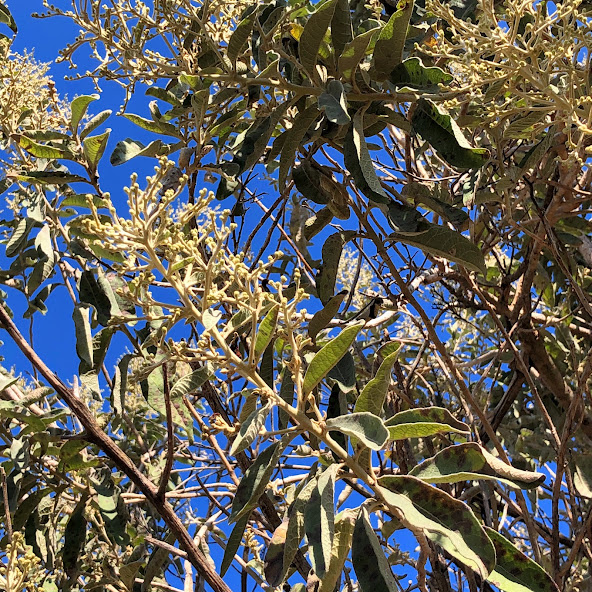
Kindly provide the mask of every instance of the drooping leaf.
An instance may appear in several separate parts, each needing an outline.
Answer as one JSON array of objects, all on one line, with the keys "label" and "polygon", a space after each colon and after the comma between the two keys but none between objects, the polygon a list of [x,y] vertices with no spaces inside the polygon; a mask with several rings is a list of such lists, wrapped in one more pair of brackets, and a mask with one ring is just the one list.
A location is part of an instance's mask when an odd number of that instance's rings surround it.
[{"label": "drooping leaf", "polygon": [[372,73],[373,77],[380,81],[386,80],[394,67],[401,63],[404,46],[410,19],[413,11],[414,0],[400,0],[397,6],[398,10],[392,14],[389,20],[382,29],[376,43],[373,54]]},{"label": "drooping leaf", "polygon": [[[151,586],[152,581],[162,573],[166,566],[170,561],[171,555],[169,550],[161,546],[155,545],[152,552],[143,575],[143,582],[141,586],[141,592],[149,592],[153,589]],[[164,542],[170,545],[175,543],[175,537],[174,533],[168,533],[164,540]]]},{"label": "drooping leaf", "polygon": [[265,316],[259,325],[259,326],[255,340],[254,353],[254,359],[257,360],[265,350],[271,341],[276,328],[279,311],[279,306],[273,306]]},{"label": "drooping leaf", "polygon": [[336,60],[338,61],[347,44],[351,42],[353,38],[352,24],[349,0],[337,0],[334,13],[331,22],[331,38]]},{"label": "drooping leaf", "polygon": [[88,136],[83,141],[84,152],[88,162],[90,165],[92,170],[96,170],[97,166],[105,151],[111,130],[107,129],[104,133],[97,136]]},{"label": "drooping leaf", "polygon": [[321,580],[318,592],[333,592],[338,582],[351,547],[356,519],[358,513],[357,509],[348,509],[339,513],[335,518],[335,528],[330,560],[326,571]]},{"label": "drooping leaf", "polygon": [[385,358],[381,365],[377,371],[375,377],[367,383],[357,400],[354,409],[355,412],[369,412],[380,417],[384,403],[391,381],[391,374],[392,368],[400,352],[396,351]]},{"label": "drooping leaf", "polygon": [[412,232],[398,231],[390,235],[391,238],[417,248],[431,255],[437,256],[459,264],[473,271],[486,273],[486,266],[484,256],[480,248],[473,242],[458,232],[447,227],[433,224],[423,220],[417,224],[416,230]]},{"label": "drooping leaf", "polygon": [[[294,384],[291,370],[286,366],[283,372],[279,395],[286,403],[292,405],[294,400],[295,392]],[[279,410],[278,425],[279,429],[284,429],[288,426],[289,418],[288,414],[280,408]]]},{"label": "drooping leaf", "polygon": [[80,302],[92,305],[97,310],[97,320],[101,325],[106,326],[111,318],[111,302],[107,294],[103,285],[96,280],[94,273],[90,269],[82,273],[79,285],[79,296]]},{"label": "drooping leaf", "polygon": [[263,353],[259,367],[259,373],[267,385],[273,388],[274,384],[274,367],[275,343],[273,339],[272,339]]},{"label": "drooping leaf", "polygon": [[170,394],[173,399],[181,398],[200,388],[206,381],[211,379],[214,373],[212,367],[208,365],[205,365],[178,379],[172,386]]},{"label": "drooping leaf", "polygon": [[448,447],[413,468],[410,474],[429,483],[449,483],[472,480],[498,480],[513,488],[529,489],[538,487],[546,478],[543,474],[518,469],[493,456],[484,448],[474,441]]},{"label": "drooping leaf", "polygon": [[77,505],[67,522],[64,533],[64,543],[62,551],[62,559],[64,571],[71,579],[76,575],[78,560],[86,538],[86,530],[87,522],[84,516],[84,512],[86,504],[86,499],[82,499]]},{"label": "drooping leaf", "polygon": [[142,143],[130,138],[118,142],[110,157],[110,163],[114,166],[120,165],[138,156],[155,157],[166,155],[175,150],[178,145],[168,144],[163,143],[160,139],[151,142],[146,146]]},{"label": "drooping leaf", "polygon": [[346,81],[350,82],[354,79],[355,73],[360,62],[364,58],[374,36],[378,35],[380,30],[378,27],[362,33],[346,44],[339,58],[338,65],[338,70],[340,74]]},{"label": "drooping leaf", "polygon": [[120,496],[120,492],[119,488],[115,486],[110,472],[106,471],[102,473],[100,481],[94,481],[94,487],[97,492],[97,501],[100,513],[104,523],[106,532],[111,541],[124,548],[129,542],[129,536],[126,531],[127,524],[129,519],[128,513],[124,501]]},{"label": "drooping leaf", "polygon": [[333,218],[333,213],[328,207],[324,207],[306,221],[303,231],[304,237],[308,240],[310,240],[325,228],[330,223]]},{"label": "drooping leaf", "polygon": [[119,567],[119,577],[122,582],[128,591],[129,592],[133,592],[134,587],[136,578],[140,569],[140,568],[144,566],[144,560],[138,560],[128,563],[124,564]]},{"label": "drooping leaf", "polygon": [[292,436],[286,435],[282,440],[275,442],[266,448],[258,455],[241,480],[235,494],[232,505],[231,514],[227,521],[230,523],[234,523],[246,513],[250,512],[255,506],[260,496],[263,494],[271,476],[276,468],[278,459]]},{"label": "drooping leaf", "polygon": [[271,410],[271,406],[267,403],[266,405],[253,411],[242,424],[239,431],[232,444],[229,454],[233,456],[244,450],[253,443],[259,434],[260,429],[264,426],[267,417]]},{"label": "drooping leaf", "polygon": [[388,431],[381,419],[368,412],[356,412],[326,420],[327,429],[339,431],[362,442],[364,445],[373,450],[379,450],[383,448],[388,439]]},{"label": "drooping leaf", "polygon": [[269,584],[274,588],[280,586],[285,576],[283,567],[286,536],[288,528],[288,520],[284,519],[280,525],[274,531],[265,556],[264,567],[265,576]]},{"label": "drooping leaf", "polygon": [[305,375],[302,388],[303,388],[304,395],[308,395],[321,381],[343,356],[356,338],[364,323],[359,323],[343,329],[340,334],[327,343],[314,357],[311,361]]},{"label": "drooping leaf", "polygon": [[33,221],[28,218],[21,218],[19,221],[6,245],[6,249],[5,252],[7,257],[13,257],[18,253],[25,244],[29,236],[30,231],[34,225]]},{"label": "drooping leaf", "polygon": [[21,134],[13,134],[11,137],[20,147],[30,154],[38,158],[42,158],[50,160],[61,159],[75,160],[75,156],[69,149],[54,146],[47,144],[41,144],[28,137]]},{"label": "drooping leaf", "polygon": [[372,527],[366,506],[362,505],[354,527],[352,542],[352,562],[358,581],[360,592],[390,592],[397,590],[398,586],[386,558],[381,544]]},{"label": "drooping leaf", "polygon": [[322,304],[326,305],[334,295],[337,272],[343,247],[356,233],[352,231],[345,231],[333,234],[328,237],[322,247],[322,267],[316,279],[317,292]]},{"label": "drooping leaf", "polygon": [[89,317],[90,311],[90,305],[82,303],[75,305],[72,316],[75,325],[76,347],[77,354],[80,360],[86,362],[90,368],[93,366],[93,351],[91,330]]},{"label": "drooping leaf", "polygon": [[413,476],[387,476],[379,478],[380,492],[388,504],[397,510],[411,528],[420,531],[429,539],[440,546],[456,559],[486,578],[495,566],[495,551],[493,545],[477,519],[468,506],[441,490],[427,484]]},{"label": "drooping leaf", "polygon": [[441,433],[445,433],[452,432],[466,435],[470,434],[470,427],[456,419],[447,409],[438,407],[426,407],[406,410],[398,413],[388,419],[385,423],[389,431],[389,439],[394,440],[421,437],[426,437]]},{"label": "drooping leaf", "polygon": [[112,113],[112,110],[104,110],[96,115],[88,121],[80,132],[79,136],[82,140],[108,119]]},{"label": "drooping leaf", "polygon": [[336,0],[330,0],[320,5],[314,13],[309,18],[300,37],[299,46],[299,52],[300,62],[305,71],[313,77],[316,73],[315,68],[319,51],[325,35],[328,29],[334,14],[336,4]]},{"label": "drooping leaf", "polygon": [[127,387],[129,363],[131,359],[131,354],[125,354],[119,362],[116,368],[111,397],[111,404],[116,413],[121,414],[125,411],[125,402],[128,391]]},{"label": "drooping leaf", "polygon": [[287,131],[280,154],[279,178],[279,183],[282,188],[285,186],[288,173],[294,162],[295,156],[306,134],[310,127],[316,120],[320,113],[317,104],[313,104],[304,110],[299,112],[295,118],[291,128]]},{"label": "drooping leaf", "polygon": [[241,544],[244,533],[249,521],[250,513],[246,513],[238,520],[233,528],[226,544],[222,562],[220,569],[220,575],[224,576],[231,564]]},{"label": "drooping leaf", "polygon": [[574,470],[573,474],[574,486],[581,497],[592,498],[592,454],[579,453],[573,456]]},{"label": "drooping leaf", "polygon": [[395,66],[390,73],[389,79],[391,83],[397,87],[406,87],[414,89],[419,89],[425,92],[438,92],[441,84],[449,84],[454,78],[439,67],[425,67],[419,57],[412,57]]},{"label": "drooping leaf", "polygon": [[355,362],[352,354],[348,351],[330,371],[328,372],[327,377],[336,381],[340,388],[344,393],[348,393],[354,389],[356,385],[356,375]]},{"label": "drooping leaf", "polygon": [[343,84],[337,80],[332,80],[327,83],[326,91],[320,95],[318,99],[318,105],[320,110],[325,112],[328,120],[339,125],[346,125],[352,121],[348,113]]},{"label": "drooping leaf", "polygon": [[90,95],[84,95],[76,97],[71,104],[71,111],[70,126],[73,133],[76,134],[78,129],[79,124],[83,117],[84,117],[91,102],[98,100],[101,97],[97,94]]},{"label": "drooping leaf", "polygon": [[234,63],[247,43],[251,34],[255,20],[257,16],[257,10],[252,10],[248,15],[239,22],[232,34],[228,43],[227,52],[228,58]]},{"label": "drooping leaf", "polygon": [[321,330],[325,328],[335,317],[345,297],[348,293],[347,289],[342,291],[332,297],[329,301],[321,310],[317,311],[309,323],[308,328],[308,334],[310,338],[314,340]]},{"label": "drooping leaf", "polygon": [[16,176],[17,179],[21,181],[33,184],[46,185],[61,185],[80,182],[89,183],[89,180],[81,176],[61,171],[28,171],[25,173],[21,173]]},{"label": "drooping leaf", "polygon": [[489,575],[487,579],[504,592],[558,592],[558,587],[548,573],[539,565],[520,551],[508,540],[494,529],[484,527],[495,548],[496,558],[495,568]]},{"label": "drooping leaf", "polygon": [[144,118],[138,115],[130,113],[124,113],[123,116],[130,121],[141,128],[154,133],[167,135],[176,137],[180,137],[180,133],[176,126],[166,122],[150,120]]},{"label": "drooping leaf", "polygon": [[482,167],[487,161],[489,154],[488,150],[484,148],[472,148],[456,123],[449,115],[441,113],[433,102],[420,97],[412,117],[412,125],[414,130],[433,147],[438,155],[453,167],[462,170]]}]

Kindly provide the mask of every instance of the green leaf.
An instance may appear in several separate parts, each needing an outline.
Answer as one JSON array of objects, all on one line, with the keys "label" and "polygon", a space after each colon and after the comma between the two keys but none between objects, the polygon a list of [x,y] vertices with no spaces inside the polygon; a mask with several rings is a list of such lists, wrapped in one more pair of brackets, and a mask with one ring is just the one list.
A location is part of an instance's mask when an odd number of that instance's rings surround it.
[{"label": "green leaf", "polygon": [[346,44],[339,58],[338,65],[338,71],[345,81],[350,82],[354,80],[356,71],[359,64],[366,54],[369,47],[374,36],[378,35],[380,28],[374,28],[362,33]]},{"label": "green leaf", "polygon": [[15,21],[11,13],[4,3],[0,1],[0,23],[7,25],[13,32],[15,35],[18,31],[18,29]]},{"label": "green leaf", "polygon": [[110,161],[113,166],[118,166],[138,156],[157,157],[169,154],[181,146],[177,144],[166,144],[159,140],[155,140],[146,146],[142,143],[130,138],[118,142],[110,157]]},{"label": "green leaf", "polygon": [[484,448],[475,442],[470,442],[448,447],[414,467],[410,474],[424,481],[432,483],[450,483],[475,480],[498,480],[515,489],[530,489],[538,487],[545,479],[544,474],[521,470],[509,465],[491,454]]},{"label": "green leaf", "polygon": [[335,181],[329,169],[311,160],[304,160],[300,165],[293,167],[292,176],[295,185],[299,192],[307,199],[323,205],[327,204],[332,213],[341,219],[349,219],[349,207],[348,205],[349,197],[346,189]]},{"label": "green leaf", "polygon": [[335,317],[345,297],[348,293],[348,290],[343,290],[331,298],[323,308],[314,314],[308,325],[308,334],[310,338],[314,340],[321,330],[323,330]]},{"label": "green leaf", "polygon": [[30,154],[38,158],[42,158],[50,160],[59,159],[64,159],[75,160],[75,157],[73,153],[67,149],[55,147],[47,144],[41,144],[21,134],[12,134],[11,138],[22,148]]},{"label": "green leaf", "polygon": [[[144,573],[143,576],[144,581],[141,586],[141,592],[149,592],[154,589],[151,586],[152,581],[163,572],[165,567],[170,561],[170,551],[163,547],[154,544],[154,547]],[[174,533],[168,533],[164,541],[170,545],[174,544],[176,540]]]},{"label": "green leaf", "polygon": [[503,134],[505,138],[519,139],[520,138],[530,138],[534,132],[534,126],[545,118],[547,114],[545,112],[537,111],[532,111],[524,113],[520,113],[516,120],[511,122],[505,130]]},{"label": "green leaf", "polygon": [[257,504],[258,499],[264,492],[273,473],[276,468],[278,460],[286,445],[293,436],[287,435],[282,440],[275,442],[266,448],[256,457],[254,462],[245,473],[238,486],[232,504],[231,514],[227,521],[230,523],[234,523],[246,513],[250,512]]},{"label": "green leaf", "polygon": [[227,52],[227,56],[234,64],[247,43],[251,34],[255,20],[257,16],[257,10],[255,9],[243,19],[238,24],[232,34],[228,43]]},{"label": "green leaf", "polygon": [[79,296],[80,302],[92,305],[97,310],[97,320],[101,325],[106,326],[111,318],[111,311],[112,305],[109,297],[105,290],[105,286],[98,282],[93,271],[87,270],[82,273],[79,285]]},{"label": "green leaf", "polygon": [[25,173],[18,174],[16,178],[24,182],[42,185],[63,185],[77,182],[90,183],[89,180],[81,176],[61,171],[28,171]]},{"label": "green leaf", "polygon": [[326,420],[326,425],[329,430],[336,430],[358,440],[372,450],[379,450],[383,448],[388,439],[388,431],[381,419],[368,412],[357,412]]},{"label": "green leaf", "polygon": [[371,76],[379,81],[386,80],[394,67],[401,63],[404,46],[410,20],[413,10],[414,0],[400,0],[398,3],[398,9],[390,18],[386,25],[382,28],[374,49]]},{"label": "green leaf", "polygon": [[265,555],[264,566],[264,571],[266,579],[271,586],[275,588],[281,585],[284,579],[286,574],[283,568],[286,538],[288,527],[288,520],[284,519],[280,525],[275,529]]},{"label": "green leaf", "polygon": [[344,231],[330,235],[326,240],[322,248],[322,266],[316,279],[317,292],[322,304],[325,305],[333,298],[334,294],[337,272],[343,247],[356,233],[352,231]]},{"label": "green leaf", "polygon": [[348,509],[339,513],[335,518],[334,537],[329,564],[321,580],[318,592],[333,592],[337,585],[338,581],[351,547],[356,519],[358,513],[357,509]]},{"label": "green leaf", "polygon": [[249,521],[250,513],[246,513],[238,520],[233,528],[226,544],[222,562],[220,569],[220,575],[223,577],[232,563],[242,541],[242,538]]},{"label": "green leaf", "polygon": [[415,89],[419,89],[425,92],[438,92],[441,84],[449,84],[454,78],[439,67],[425,67],[419,57],[412,57],[395,66],[390,73],[389,80],[396,87],[405,87]]},{"label": "green leaf", "polygon": [[171,398],[177,399],[186,396],[200,388],[204,383],[212,378],[214,374],[213,369],[207,365],[196,369],[177,380],[172,387],[170,393]]},{"label": "green leaf", "polygon": [[334,216],[331,210],[327,207],[320,210],[306,221],[303,231],[304,237],[309,241],[326,227],[332,220]]},{"label": "green leaf", "polygon": [[398,440],[410,438],[426,437],[441,433],[453,432],[465,435],[470,435],[470,427],[456,419],[446,408],[434,407],[411,409],[400,412],[388,419],[385,423],[389,431],[389,438],[392,440]]},{"label": "green leaf", "polygon": [[332,20],[336,4],[336,0],[330,0],[320,5],[314,13],[309,18],[300,37],[299,46],[299,51],[300,63],[309,75],[316,78],[316,69],[317,57],[322,43],[326,33]]},{"label": "green leaf", "polygon": [[427,484],[413,476],[386,476],[379,479],[380,492],[389,506],[394,508],[412,530],[421,532],[430,540],[439,545],[453,557],[477,572],[481,577],[486,578],[495,566],[495,549],[478,520],[468,506],[441,490]]},{"label": "green leaf", "polygon": [[336,60],[339,59],[348,43],[352,42],[353,36],[351,15],[349,0],[337,0],[334,13],[331,22],[331,38]]},{"label": "green leaf", "polygon": [[84,516],[84,511],[86,503],[86,499],[82,499],[77,505],[70,517],[66,525],[64,533],[64,543],[62,551],[62,560],[64,570],[71,580],[76,576],[78,559],[83,547],[86,537],[86,532],[87,522]]},{"label": "green leaf", "polygon": [[19,221],[6,245],[5,253],[7,257],[12,257],[18,254],[24,247],[28,240],[30,231],[35,225],[31,219],[27,218],[21,218]]},{"label": "green leaf", "polygon": [[81,303],[75,305],[72,316],[75,325],[76,347],[76,351],[80,360],[85,362],[89,367],[93,367],[93,350],[91,330],[89,317],[90,313],[90,305]]},{"label": "green leaf", "polygon": [[449,115],[441,113],[436,106],[429,100],[420,97],[412,117],[412,125],[415,132],[422,136],[434,149],[438,155],[453,167],[462,170],[482,167],[487,161],[490,153],[484,148],[474,148],[470,146],[457,124]]},{"label": "green leaf", "polygon": [[346,135],[344,141],[344,163],[347,169],[351,174],[359,190],[363,192],[368,198],[377,203],[389,203],[391,199],[383,188],[374,168],[365,139],[364,134],[363,113],[359,110],[354,116],[353,122]]},{"label": "green leaf", "polygon": [[115,486],[110,471],[104,471],[101,476],[101,480],[92,482],[97,493],[97,500],[99,508],[105,527],[109,539],[114,543],[124,548],[129,544],[130,540],[126,530],[129,518],[124,501],[120,496],[120,492],[119,488]]},{"label": "green leaf", "polygon": [[125,401],[128,394],[127,384],[128,380],[128,373],[129,363],[132,357],[131,354],[125,354],[121,359],[118,364],[115,371],[115,377],[113,381],[113,387],[111,395],[111,404],[116,413],[121,415],[125,410]]},{"label": "green leaf", "polygon": [[309,549],[309,554],[314,572],[318,577],[322,579],[330,563],[334,534],[334,498],[335,480],[338,468],[338,464],[332,464],[316,479],[316,486],[312,491],[311,496],[304,510],[304,527]]},{"label": "green leaf", "polygon": [[331,80],[327,83],[326,90],[318,97],[318,105],[320,110],[325,112],[328,120],[339,125],[345,125],[350,123],[351,119],[348,113],[348,109],[343,84],[337,80]]},{"label": "green leaf", "polygon": [[275,344],[273,339],[264,351],[261,360],[259,368],[259,373],[267,385],[273,388],[274,384],[274,360]]},{"label": "green leaf", "polygon": [[123,116],[130,121],[141,128],[154,133],[172,136],[179,138],[180,136],[179,130],[172,124],[164,122],[149,120],[135,114],[127,113],[123,114]]},{"label": "green leaf", "polygon": [[108,119],[112,113],[112,110],[104,110],[89,120],[79,134],[79,138],[83,139]]},{"label": "green leaf", "polygon": [[396,232],[389,237],[408,245],[416,247],[431,255],[443,258],[461,265],[472,271],[486,273],[486,266],[484,256],[480,248],[460,233],[445,226],[441,226],[423,221],[418,224],[417,230],[412,233]]},{"label": "green leaf", "polygon": [[343,393],[348,393],[354,389],[356,385],[356,373],[355,362],[352,354],[348,351],[328,373],[327,376],[336,382]]},{"label": "green leaf", "polygon": [[279,306],[273,306],[269,312],[265,316],[259,325],[255,341],[254,352],[254,359],[258,360],[270,343],[276,328],[279,311]]},{"label": "green leaf", "polygon": [[266,419],[271,410],[271,406],[268,404],[252,412],[242,424],[238,433],[233,442],[229,452],[230,456],[235,456],[244,450],[253,443],[258,436],[261,429],[265,424]]},{"label": "green leaf", "polygon": [[108,129],[102,134],[97,136],[89,136],[83,140],[83,147],[86,158],[92,170],[96,170],[99,162],[105,151],[111,131],[112,130]]},{"label": "green leaf", "polygon": [[97,93],[92,95],[84,95],[76,97],[71,103],[71,114],[70,125],[72,133],[76,134],[78,129],[79,124],[83,117],[84,117],[91,102],[98,100],[100,97]]},{"label": "green leaf", "polygon": [[357,400],[354,409],[355,412],[369,412],[377,416],[381,415],[384,403],[388,389],[391,383],[391,376],[392,368],[399,355],[399,351],[396,351],[385,358],[376,373],[375,377],[367,383]]},{"label": "green leaf", "polygon": [[141,567],[145,566],[143,560],[138,560],[119,566],[119,577],[122,582],[128,591],[129,592],[133,592],[135,584],[135,580]]},{"label": "green leaf", "polygon": [[304,110],[299,112],[292,123],[292,127],[287,131],[280,154],[279,179],[279,184],[281,188],[285,187],[286,182],[289,171],[294,162],[295,156],[302,143],[303,140],[310,127],[316,120],[319,116],[320,112],[316,104],[313,104]]},{"label": "green leaf", "polygon": [[574,469],[573,476],[574,485],[579,495],[588,498],[592,498],[592,454],[578,453],[573,456]]},{"label": "green leaf", "polygon": [[327,374],[339,361],[348,350],[351,345],[364,325],[364,323],[359,323],[343,329],[340,334],[327,343],[314,357],[311,361],[305,375],[302,388],[305,396],[309,394],[321,381]]},{"label": "green leaf", "polygon": [[485,526],[486,532],[494,545],[496,554],[496,563],[495,568],[489,575],[487,579],[504,592],[558,592],[558,587],[548,573],[539,565],[520,551],[508,540],[494,529]]},{"label": "green leaf", "polygon": [[392,592],[398,589],[398,585],[392,573],[379,540],[372,527],[366,506],[362,505],[355,526],[352,539],[352,562],[358,581],[359,592]]},{"label": "green leaf", "polygon": [[[284,367],[281,385],[279,395],[282,400],[291,405],[293,404],[295,392],[294,383],[291,370],[287,366]],[[278,429],[285,429],[288,425],[289,421],[289,417],[287,413],[281,409],[279,409]]]}]

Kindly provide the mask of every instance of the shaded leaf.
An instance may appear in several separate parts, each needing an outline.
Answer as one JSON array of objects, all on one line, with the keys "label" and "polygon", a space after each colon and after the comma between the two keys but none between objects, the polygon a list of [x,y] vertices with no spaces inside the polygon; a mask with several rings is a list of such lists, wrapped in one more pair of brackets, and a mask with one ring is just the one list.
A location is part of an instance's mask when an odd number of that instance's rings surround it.
[{"label": "shaded leaf", "polygon": [[339,58],[338,65],[338,70],[341,76],[347,81],[352,81],[359,63],[363,59],[374,36],[378,35],[380,28],[374,28],[362,33],[346,44]]},{"label": "shaded leaf", "polygon": [[349,0],[337,0],[331,23],[331,38],[336,60],[339,59],[347,44],[351,42],[353,38],[352,23]]},{"label": "shaded leaf", "polygon": [[207,365],[196,369],[180,378],[174,384],[171,389],[170,396],[175,399],[183,397],[197,390],[214,375],[213,369]]},{"label": "shaded leaf", "polygon": [[373,77],[380,81],[385,80],[389,75],[395,66],[401,63],[404,45],[411,16],[413,11],[414,0],[400,0],[397,5],[398,10],[392,14],[389,20],[382,29],[376,42],[373,55],[372,72]]},{"label": "shaded leaf", "polygon": [[343,290],[331,298],[323,308],[315,313],[308,325],[308,334],[310,338],[314,340],[320,331],[326,327],[335,317],[345,297],[348,293],[348,290]]},{"label": "shaded leaf", "polygon": [[414,89],[420,89],[425,92],[438,92],[440,84],[447,84],[453,80],[453,77],[438,67],[425,67],[419,57],[412,57],[395,66],[390,73],[389,79],[391,83],[397,87],[406,87]]},{"label": "shaded leaf", "polygon": [[279,310],[279,306],[273,306],[265,316],[259,325],[256,338],[255,337],[254,355],[254,359],[257,360],[265,350],[271,341],[277,324]]},{"label": "shaded leaf", "polygon": [[490,573],[487,579],[504,592],[558,592],[558,587],[548,573],[539,565],[520,551],[508,540],[494,529],[484,527],[495,548],[496,556],[495,569]]},{"label": "shaded leaf", "polygon": [[377,416],[381,415],[384,403],[391,381],[391,376],[392,368],[399,355],[398,350],[385,358],[376,373],[375,377],[367,383],[357,400],[354,409],[355,412],[369,412]]},{"label": "shaded leaf", "polygon": [[112,110],[104,110],[92,118],[85,124],[84,128],[80,131],[79,136],[82,140],[83,139],[103,123],[107,120],[112,113]]},{"label": "shaded leaf", "polygon": [[250,513],[246,513],[238,520],[233,528],[226,544],[222,562],[220,569],[220,575],[224,576],[231,564],[241,544],[243,535],[248,524]]},{"label": "shaded leaf", "polygon": [[252,32],[254,23],[257,16],[257,10],[252,10],[249,14],[238,23],[229,40],[227,50],[227,57],[234,63],[246,45]]},{"label": "shaded leaf", "polygon": [[138,560],[119,566],[119,577],[126,588],[127,588],[128,592],[133,592],[136,577],[140,569],[140,568],[144,566],[144,560]]},{"label": "shaded leaf", "polygon": [[406,525],[423,533],[430,540],[439,545],[452,556],[478,573],[485,579],[495,566],[495,549],[478,520],[468,506],[444,492],[412,476],[386,476],[379,479],[380,492],[388,504],[397,510],[398,514],[404,518]]},{"label": "shaded leaf", "polygon": [[348,509],[339,513],[335,518],[335,526],[333,542],[329,564],[321,580],[318,592],[333,592],[338,582],[351,547],[356,519],[358,513],[358,509]]},{"label": "shaded leaf", "polygon": [[91,330],[89,317],[90,313],[90,305],[82,303],[75,305],[72,316],[75,325],[76,351],[80,360],[85,362],[89,367],[93,367],[93,350]]},{"label": "shaded leaf", "polygon": [[315,76],[316,72],[315,68],[319,51],[334,14],[336,4],[336,0],[330,0],[319,6],[315,12],[310,16],[301,35],[299,42],[299,52],[300,62],[302,66],[310,75]]},{"label": "shaded leaf", "polygon": [[[155,545],[143,575],[143,582],[141,586],[141,592],[148,592],[152,589],[151,584],[155,577],[159,576],[163,571],[165,567],[170,561],[170,551],[161,546]],[[176,539],[174,533],[168,533],[164,541],[170,545],[174,544]]]},{"label": "shaded leaf", "polygon": [[[295,392],[294,383],[291,370],[286,366],[284,368],[279,395],[282,400],[291,405],[293,404]],[[281,409],[279,409],[278,427],[280,430],[287,428],[289,421],[289,417],[287,413]]]},{"label": "shaded leaf", "polygon": [[397,583],[391,571],[380,542],[371,525],[367,508],[363,505],[360,510],[354,529],[352,540],[352,562],[358,581],[359,592],[391,592],[398,589]]},{"label": "shaded leaf", "polygon": [[348,393],[354,389],[356,385],[356,375],[355,362],[352,354],[348,351],[330,371],[328,372],[327,377],[336,381],[340,388],[344,393]]},{"label": "shaded leaf", "polygon": [[7,257],[13,257],[23,248],[28,239],[30,230],[34,227],[34,222],[28,218],[21,218],[19,221],[6,245],[6,249],[5,252]]},{"label": "shaded leaf", "polygon": [[70,183],[80,182],[89,183],[89,180],[81,176],[61,171],[28,171],[25,173],[19,174],[15,177],[24,182],[43,185],[62,185]]},{"label": "shaded leaf", "polygon": [[112,542],[124,548],[129,544],[129,537],[126,531],[127,524],[129,518],[125,504],[121,497],[119,488],[115,486],[110,472],[103,471],[101,481],[93,483],[97,493],[97,500],[101,516],[108,536]]},{"label": "shaded leaf", "polygon": [[13,134],[11,137],[17,144],[27,152],[32,155],[39,158],[44,158],[49,160],[58,159],[65,159],[74,160],[75,158],[74,154],[70,151],[64,148],[60,148],[46,144],[41,144],[21,134]]},{"label": "shaded leaf", "polygon": [[321,381],[327,374],[339,361],[347,351],[356,338],[364,323],[358,323],[342,330],[340,334],[327,343],[314,357],[311,361],[305,375],[302,388],[305,396],[309,394]]},{"label": "shaded leaf", "polygon": [[275,529],[265,555],[264,566],[264,570],[265,576],[269,584],[274,588],[280,586],[286,575],[283,568],[285,544],[288,527],[288,520],[284,519],[280,525]]},{"label": "shaded leaf", "polygon": [[97,320],[101,325],[106,326],[111,318],[111,301],[105,290],[105,287],[98,282],[92,270],[87,270],[82,273],[79,284],[79,296],[80,302],[89,304],[93,306],[97,313]]},{"label": "shaded leaf", "polygon": [[441,113],[432,102],[421,97],[417,103],[412,119],[413,129],[433,147],[437,154],[451,166],[462,170],[482,167],[490,157],[487,148],[472,148],[456,123],[449,115]]},{"label": "shaded leaf", "polygon": [[15,21],[11,13],[4,3],[0,1],[0,23],[7,25],[13,32],[15,35],[18,31],[18,29]]},{"label": "shaded leaf", "polygon": [[110,161],[113,166],[118,166],[138,156],[155,157],[166,155],[175,150],[177,145],[163,143],[161,140],[156,140],[150,143],[146,146],[142,143],[130,138],[118,142],[110,157]]},{"label": "shaded leaf", "polygon": [[334,295],[337,272],[343,247],[356,233],[352,231],[344,231],[330,235],[326,240],[322,248],[322,266],[317,276],[316,281],[317,292],[322,304],[326,305]]},{"label": "shaded leaf", "polygon": [[86,530],[87,522],[84,516],[84,511],[86,503],[86,499],[82,499],[78,504],[68,520],[64,533],[64,543],[62,551],[62,559],[64,571],[71,579],[76,575],[78,559],[83,547],[86,537]]},{"label": "shaded leaf", "polygon": [[242,424],[238,433],[233,442],[229,452],[232,457],[244,450],[253,443],[258,436],[261,428],[265,425],[265,421],[271,410],[271,406],[268,404],[252,412]]},{"label": "shaded leaf", "polygon": [[320,110],[324,111],[328,120],[339,125],[345,125],[350,123],[351,119],[348,113],[343,84],[337,80],[331,80],[327,83],[326,90],[318,97],[318,105]]},{"label": "shaded leaf", "polygon": [[466,435],[470,434],[470,427],[456,419],[446,408],[433,407],[412,409],[397,413],[386,421],[385,424],[389,431],[389,439],[394,440],[405,439],[415,437],[426,437],[441,433],[453,432]]},{"label": "shaded leaf", "polygon": [[445,448],[434,456],[414,467],[410,474],[418,478],[431,483],[449,483],[474,480],[498,480],[513,488],[529,489],[538,487],[545,479],[544,474],[517,469],[490,454],[487,450],[475,442],[471,442]]}]

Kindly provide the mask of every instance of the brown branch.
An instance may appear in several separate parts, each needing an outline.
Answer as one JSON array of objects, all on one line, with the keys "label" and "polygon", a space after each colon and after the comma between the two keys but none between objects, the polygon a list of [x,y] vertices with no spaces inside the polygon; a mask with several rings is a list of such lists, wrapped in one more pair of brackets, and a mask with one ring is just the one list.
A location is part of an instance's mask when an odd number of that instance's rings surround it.
[{"label": "brown branch", "polygon": [[80,422],[87,434],[87,439],[97,445],[114,463],[142,492],[157,511],[177,539],[180,545],[187,553],[188,558],[199,573],[215,592],[232,592],[196,545],[191,536],[169,503],[159,497],[157,489],[137,468],[130,459],[98,425],[84,402],[77,398],[74,394],[44,363],[24,338],[2,305],[0,305],[0,326],[4,328],[22,352],[56,392],[64,401]]},{"label": "brown branch", "polygon": [[174,434],[169,382],[166,363],[162,365],[163,373],[163,386],[167,426],[167,454],[166,463],[161,478],[158,490],[157,495],[161,500],[165,500],[165,494],[169,478],[173,467],[174,457]]}]

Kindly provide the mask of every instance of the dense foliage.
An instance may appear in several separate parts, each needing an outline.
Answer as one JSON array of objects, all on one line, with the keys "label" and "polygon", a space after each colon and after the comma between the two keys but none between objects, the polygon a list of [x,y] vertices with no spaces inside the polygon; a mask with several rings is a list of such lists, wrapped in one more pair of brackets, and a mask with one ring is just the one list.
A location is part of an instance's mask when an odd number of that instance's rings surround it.
[{"label": "dense foliage", "polygon": [[[7,590],[126,590],[259,589],[380,592],[399,590],[542,592],[589,590],[592,553],[592,340],[592,255],[589,154],[592,149],[591,26],[587,1],[475,0],[319,0],[224,1],[216,0],[60,0],[40,18],[70,18],[82,31],[61,53],[74,65],[80,52],[90,53],[95,66],[80,76],[126,88],[125,105],[106,105],[99,93],[63,101],[68,82],[55,85],[43,64],[9,49],[18,28],[6,6],[0,4],[0,21],[5,28],[0,69],[3,214],[0,307],[2,340],[13,340],[32,364],[20,369],[6,359],[0,377],[2,566],[0,588]],[[46,366],[31,344],[38,316],[70,310],[80,369],[75,381]],[[132,160],[156,165],[152,177],[132,175],[125,199],[104,190],[111,171]],[[126,117],[149,142],[116,136],[117,117]],[[10,311],[26,300],[24,319]],[[130,113],[129,99],[144,110]]]}]

